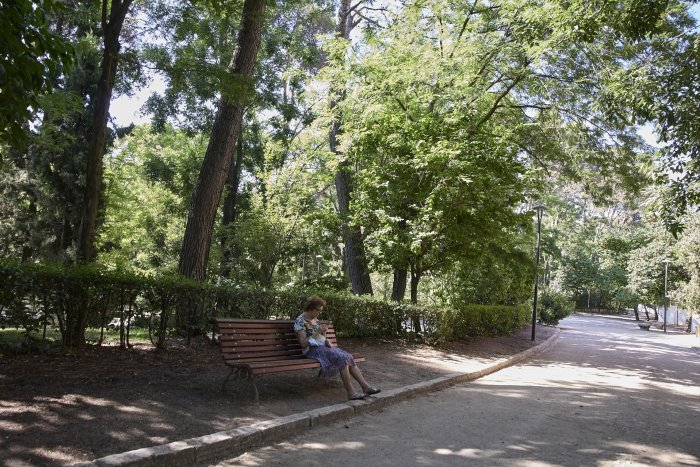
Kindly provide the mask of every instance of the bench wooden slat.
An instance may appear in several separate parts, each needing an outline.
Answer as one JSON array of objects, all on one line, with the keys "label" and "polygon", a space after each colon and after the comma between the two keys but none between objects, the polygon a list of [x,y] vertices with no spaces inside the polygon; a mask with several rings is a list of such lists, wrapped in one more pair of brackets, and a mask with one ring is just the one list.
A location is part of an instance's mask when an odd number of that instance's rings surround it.
[{"label": "bench wooden slat", "polygon": [[231,344],[252,345],[262,344],[265,345],[277,343],[281,345],[292,345],[294,342],[299,343],[299,339],[294,336],[277,337],[267,336],[263,339],[252,339],[248,337],[232,336],[221,336],[218,341],[227,345]]},{"label": "bench wooden slat", "polygon": [[[221,352],[225,354],[235,353],[236,354],[242,354],[249,353],[253,354],[260,351],[269,350],[288,349],[302,351],[302,347],[298,342],[289,342],[285,343],[281,342],[258,342],[254,343],[248,342],[227,342],[221,344]],[[336,342],[334,338],[333,340],[329,340],[330,347],[337,347]]]},{"label": "bench wooden slat", "polygon": [[224,357],[225,362],[230,365],[233,366],[239,365],[244,367],[249,365],[250,363],[261,362],[279,360],[311,360],[300,354],[298,355],[275,356],[263,357],[252,357],[240,359],[235,358],[231,359]]},{"label": "bench wooden slat", "polygon": [[270,355],[302,355],[301,347],[295,349],[287,347],[259,347],[251,349],[232,348],[227,350],[225,355],[229,360],[232,358],[243,358],[266,357]]},{"label": "bench wooden slat", "polygon": [[295,349],[281,349],[277,350],[268,350],[256,352],[227,352],[224,359],[229,360],[245,358],[251,358],[272,356],[279,355],[302,355],[301,350]]},{"label": "bench wooden slat", "polygon": [[228,345],[222,346],[221,351],[224,354],[254,354],[263,351],[286,350],[293,350],[301,353],[302,349],[300,345],[290,343],[290,345],[273,344],[249,346],[243,346],[233,343],[229,343]]},{"label": "bench wooden slat", "polygon": [[228,330],[220,330],[222,336],[232,337],[235,338],[248,336],[251,338],[256,338],[259,336],[287,336],[294,337],[297,335],[291,330],[280,330],[276,332],[269,330],[255,329],[257,330],[237,330],[237,329],[230,332],[225,332]]},{"label": "bench wooden slat", "polygon": [[243,329],[239,328],[219,328],[219,332],[225,335],[295,335],[293,328],[290,324],[289,326],[277,328],[247,328]]},{"label": "bench wooden slat", "polygon": [[264,333],[251,334],[247,333],[227,334],[220,334],[220,340],[253,340],[276,339],[295,339],[297,338],[296,334],[290,332],[288,333]]},{"label": "bench wooden slat", "polygon": [[[237,337],[233,338],[230,336],[220,336],[219,341],[223,348],[224,347],[234,345],[248,346],[252,347],[258,345],[271,345],[275,344],[282,345],[300,345],[297,336],[278,337],[266,336],[265,338],[257,339],[259,338],[253,339],[246,337]],[[337,338],[334,336],[327,336],[327,340],[333,343],[337,342]]]},{"label": "bench wooden slat", "polygon": [[233,328],[246,330],[247,329],[288,329],[293,327],[293,321],[271,321],[272,324],[266,325],[259,323],[248,323],[244,322],[240,323],[224,323],[218,324],[219,329]]},{"label": "bench wooden slat", "polygon": [[290,371],[295,371],[303,369],[309,369],[318,368],[320,365],[312,360],[306,359],[308,363],[304,362],[299,362],[299,364],[293,366],[285,365],[281,365],[265,367],[251,367],[250,371],[253,376],[258,375]]},{"label": "bench wooden slat", "polygon": [[[307,358],[301,354],[297,355],[293,355],[284,356],[274,355],[266,357],[256,357],[232,358],[224,357],[225,362],[230,365],[246,367],[259,362],[266,362],[278,360],[301,360],[309,362],[317,362],[316,360]],[[361,363],[365,362],[365,358],[360,355],[352,355],[356,363]]]},{"label": "bench wooden slat", "polygon": [[[250,328],[242,329],[234,328],[228,329],[220,327],[219,332],[228,336],[248,335],[252,336],[261,335],[285,335],[296,336],[296,333],[291,326],[289,327],[272,329],[258,328]],[[326,335],[335,334],[334,328],[328,328]]]},{"label": "bench wooden slat", "polygon": [[269,319],[271,320],[257,319],[235,318],[213,318],[212,321],[218,324],[255,324],[272,325],[280,323],[293,324],[295,320],[277,320]]},{"label": "bench wooden slat", "polygon": [[[303,360],[297,361],[273,361],[257,363],[252,363],[249,365],[252,373],[257,374],[277,372],[287,371],[291,371],[299,369],[308,369],[319,368],[320,364],[317,360],[304,358]],[[360,363],[366,360],[362,357],[358,356],[355,360],[356,363]]]},{"label": "bench wooden slat", "polygon": [[271,360],[263,362],[253,362],[249,364],[250,368],[264,368],[278,366],[286,366],[290,367],[295,366],[302,366],[319,367],[319,362],[314,359],[303,358],[301,359],[293,359]]}]

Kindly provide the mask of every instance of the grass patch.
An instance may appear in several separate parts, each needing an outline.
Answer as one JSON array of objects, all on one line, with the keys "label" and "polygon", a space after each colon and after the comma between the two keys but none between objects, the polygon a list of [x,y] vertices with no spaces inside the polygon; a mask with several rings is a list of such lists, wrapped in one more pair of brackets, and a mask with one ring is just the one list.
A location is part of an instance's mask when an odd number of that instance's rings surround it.
[{"label": "grass patch", "polygon": [[[0,329],[0,349],[9,352],[40,350],[43,347],[57,345],[61,343],[61,335],[57,328],[47,328],[45,339],[42,331],[35,331],[27,333],[21,329],[10,328]],[[150,343],[148,329],[144,328],[131,328],[129,338],[130,343]],[[119,329],[105,329],[103,344],[112,344],[119,343]],[[90,344],[97,344],[100,339],[100,329],[96,328],[87,328],[85,334],[86,342]]]}]

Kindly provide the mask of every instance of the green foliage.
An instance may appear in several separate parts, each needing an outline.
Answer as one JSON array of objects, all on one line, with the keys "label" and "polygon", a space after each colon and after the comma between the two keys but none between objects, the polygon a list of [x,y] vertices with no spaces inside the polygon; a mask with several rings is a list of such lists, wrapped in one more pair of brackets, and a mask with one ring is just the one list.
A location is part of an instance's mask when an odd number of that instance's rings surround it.
[{"label": "green foliage", "polygon": [[72,49],[67,40],[50,27],[49,17],[54,13],[62,11],[66,8],[61,2],[52,0],[14,0],[0,4],[0,143],[16,143],[23,139],[25,125],[40,107],[38,97],[54,88],[54,81],[60,77],[66,66],[72,63]]},{"label": "green foliage", "polygon": [[181,123],[184,129],[192,134],[209,130],[213,121],[213,103],[218,95],[227,85],[226,70],[231,62],[236,42],[236,31],[240,18],[242,2],[191,2],[174,4],[168,1],[157,0],[145,12],[150,23],[159,26],[157,30],[163,40],[153,40],[155,44],[147,45],[143,58],[164,74],[167,80],[167,88],[163,94],[154,94],[146,103],[147,110],[154,115],[153,126],[156,131],[162,131],[171,119],[178,121],[177,114],[185,116]]},{"label": "green foliage", "polygon": [[638,248],[628,260],[629,284],[639,296],[645,305],[655,305],[664,303],[665,260],[673,261],[672,236],[658,225],[653,225],[646,231],[646,244]]},{"label": "green foliage", "polygon": [[556,326],[560,320],[565,318],[573,313],[575,305],[567,295],[550,289],[543,289],[538,296],[538,322],[552,326]]},{"label": "green foliage", "polygon": [[632,200],[620,200],[613,204],[595,205],[588,200],[580,198],[555,202],[551,201],[550,215],[557,219],[556,228],[550,230],[557,249],[545,249],[554,254],[549,260],[552,270],[550,283],[555,290],[563,291],[583,308],[590,307],[619,310],[634,305],[636,293],[633,287],[629,285],[629,259],[646,241],[644,224],[639,220],[639,205]]},{"label": "green foliage", "polygon": [[674,271],[678,270],[681,264],[685,270],[687,275],[686,280],[681,282],[680,286],[675,294],[672,294],[673,298],[691,311],[696,312],[700,311],[700,215],[695,214],[689,221],[683,235],[677,243],[678,263],[668,265],[671,277],[671,287],[673,290],[673,285]]},{"label": "green foliage", "polygon": [[147,274],[175,271],[188,207],[189,195],[192,191],[198,166],[207,142],[203,137],[191,137],[170,127],[158,134],[151,133],[149,126],[135,128],[132,134],[120,142],[111,156],[107,158],[105,174],[105,216],[97,246],[100,253],[97,261],[111,268],[133,270]]},{"label": "green foliage", "polygon": [[525,248],[514,245],[510,245],[504,242],[503,246],[494,243],[486,250],[473,255],[468,259],[454,264],[450,271],[444,275],[445,285],[441,288],[444,302],[458,307],[462,304],[507,305],[515,305],[525,302],[531,297],[534,280],[534,263],[531,254]]},{"label": "green foliage", "polygon": [[[402,17],[386,32],[378,33],[357,65],[351,69],[355,85],[341,104],[347,158],[358,167],[354,206],[356,223],[367,227],[366,241],[379,263],[410,270],[417,281],[426,271],[442,271],[453,261],[471,259],[479,252],[506,243],[524,219],[513,208],[522,201],[524,166],[517,157],[517,144],[513,138],[513,129],[524,123],[518,113],[494,114],[503,95],[487,91],[495,78],[491,73],[478,73],[485,64],[474,59],[477,37],[475,30],[492,26],[487,15],[477,15],[476,24],[468,23],[468,33],[457,40],[465,11],[459,5],[449,14],[435,14],[435,3],[409,2]],[[518,82],[517,71],[522,65],[516,51],[494,38],[496,44],[482,43],[487,49],[501,47],[502,55],[485,61],[494,69],[499,68],[507,88]],[[442,47],[443,41],[453,44],[448,53]],[[444,31],[445,38],[435,39],[439,31]]]},{"label": "green foliage", "polygon": [[[73,261],[82,214],[88,141],[91,130],[91,115],[99,78],[102,55],[99,38],[94,35],[100,16],[99,3],[83,3],[72,5],[70,13],[64,8],[56,10],[50,19],[72,51],[74,59],[71,68],[62,70],[60,77],[51,77],[52,93],[44,90],[36,95],[38,118],[25,128],[28,132],[22,144],[9,145],[2,154],[5,163],[0,166],[0,235],[9,240],[0,246],[0,255],[24,260]],[[132,75],[120,74],[127,84],[122,83],[121,88],[126,93],[135,82]],[[114,134],[111,128],[107,128],[107,146],[112,145]]]},{"label": "green foliage", "polygon": [[[700,38],[698,31],[697,15],[691,15],[687,7],[694,2],[669,1],[661,13],[660,18],[647,40],[629,47],[627,65],[611,75],[603,92],[603,103],[611,113],[620,108],[630,109],[624,118],[653,125],[661,146],[657,155],[657,179],[665,192],[662,207],[664,224],[676,233],[682,230],[685,213],[700,202],[700,190],[698,186],[700,149],[700,84],[697,78],[700,65]],[[637,18],[645,18],[658,13],[657,2],[651,2],[646,14],[640,14]],[[635,2],[637,12],[645,2]]]},{"label": "green foliage", "polygon": [[467,340],[471,337],[505,335],[510,334],[521,328],[527,323],[530,316],[530,311],[527,305],[510,306],[500,305],[464,305],[458,308],[442,309],[437,326],[437,334],[440,339],[446,342],[458,340]]},{"label": "green foliage", "polygon": [[640,297],[632,287],[628,286],[619,288],[615,293],[612,300],[613,308],[619,311],[626,310],[628,307],[633,309],[638,306],[641,301]]}]

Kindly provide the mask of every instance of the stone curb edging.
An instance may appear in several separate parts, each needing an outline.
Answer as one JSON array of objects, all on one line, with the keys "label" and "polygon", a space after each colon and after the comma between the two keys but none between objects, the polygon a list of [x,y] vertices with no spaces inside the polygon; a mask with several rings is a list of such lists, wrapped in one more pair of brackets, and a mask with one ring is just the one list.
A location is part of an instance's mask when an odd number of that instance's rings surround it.
[{"label": "stone curb edging", "polygon": [[262,446],[278,440],[296,435],[313,427],[328,424],[359,414],[381,409],[392,404],[418,395],[440,390],[465,382],[474,380],[526,360],[550,348],[556,342],[561,330],[556,327],[556,332],[544,342],[515,355],[498,361],[479,370],[467,373],[455,373],[420,383],[384,391],[365,400],[348,402],[311,410],[302,413],[260,422],[230,430],[162,445],[134,450],[99,458],[92,461],[77,463],[72,467],[101,467],[182,466],[205,465],[228,458],[239,456],[252,448]]}]

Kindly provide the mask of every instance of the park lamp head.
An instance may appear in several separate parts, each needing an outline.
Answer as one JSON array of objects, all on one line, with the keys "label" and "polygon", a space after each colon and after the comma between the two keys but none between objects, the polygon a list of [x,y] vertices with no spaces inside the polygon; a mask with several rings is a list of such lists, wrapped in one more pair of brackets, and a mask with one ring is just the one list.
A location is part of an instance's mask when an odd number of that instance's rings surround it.
[{"label": "park lamp head", "polygon": [[536,205],[531,209],[537,213],[537,216],[538,220],[542,218],[543,212],[546,208],[544,205]]}]

